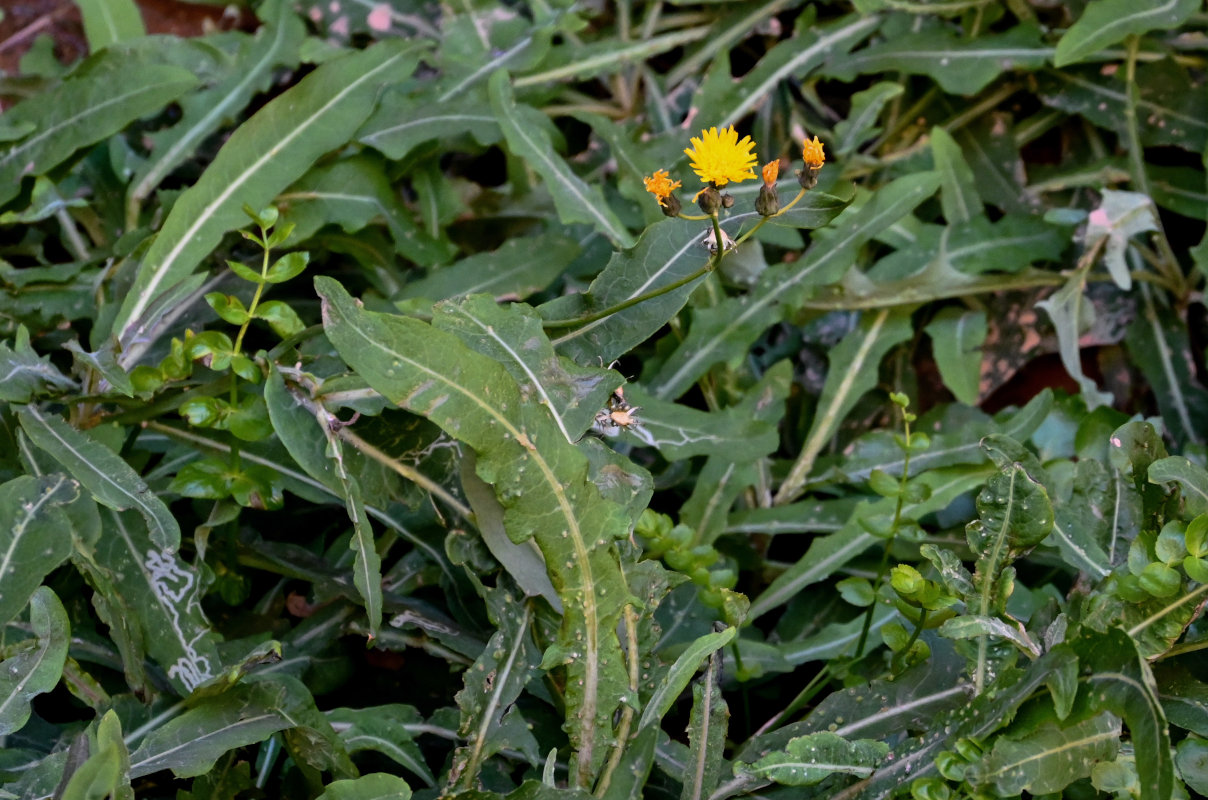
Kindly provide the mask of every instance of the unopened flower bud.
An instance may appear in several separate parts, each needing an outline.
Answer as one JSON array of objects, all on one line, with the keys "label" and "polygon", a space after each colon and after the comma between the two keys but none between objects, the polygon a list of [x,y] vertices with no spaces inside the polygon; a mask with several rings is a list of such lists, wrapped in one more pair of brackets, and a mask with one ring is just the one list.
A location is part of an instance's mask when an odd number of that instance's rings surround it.
[{"label": "unopened flower bud", "polygon": [[758,214],[765,217],[773,216],[779,211],[780,203],[776,186],[772,185],[764,184],[760,189],[758,197],[755,203],[755,209]]},{"label": "unopened flower bud", "polygon": [[681,213],[682,207],[681,203],[677,196],[672,194],[667,196],[661,200],[660,205],[663,214],[668,217],[676,217]]},{"label": "unopened flower bud", "polygon": [[701,190],[697,196],[697,203],[702,212],[707,215],[714,215],[722,206],[722,201],[720,193],[715,186],[710,185]]},{"label": "unopened flower bud", "polygon": [[721,195],[722,204],[723,208],[729,209],[733,207],[735,201],[732,195],[726,194]]}]

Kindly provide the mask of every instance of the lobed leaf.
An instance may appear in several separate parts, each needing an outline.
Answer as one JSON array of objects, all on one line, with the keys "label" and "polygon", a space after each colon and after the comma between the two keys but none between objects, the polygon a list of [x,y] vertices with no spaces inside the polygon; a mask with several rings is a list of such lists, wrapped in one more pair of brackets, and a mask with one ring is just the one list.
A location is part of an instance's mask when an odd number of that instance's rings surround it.
[{"label": "lobed leaf", "polygon": [[462,345],[455,337],[416,320],[361,311],[350,296],[333,280],[320,277],[315,282],[324,302],[324,328],[344,359],[386,397],[430,419],[478,452],[478,475],[493,485],[505,511],[505,526],[513,542],[534,538],[540,546],[565,609],[559,647],[545,655],[547,664],[567,663],[568,730],[577,753],[573,775],[577,784],[586,784],[601,766],[611,731],[611,715],[627,686],[616,629],[627,591],[610,544],[628,533],[624,511],[602,498],[587,477],[587,459],[560,433],[544,407],[523,401],[518,387],[502,366]]}]

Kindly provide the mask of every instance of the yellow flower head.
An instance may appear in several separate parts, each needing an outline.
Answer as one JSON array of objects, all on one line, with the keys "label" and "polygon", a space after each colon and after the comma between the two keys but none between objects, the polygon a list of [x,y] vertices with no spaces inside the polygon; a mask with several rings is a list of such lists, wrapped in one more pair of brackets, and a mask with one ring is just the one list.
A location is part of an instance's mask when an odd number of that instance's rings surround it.
[{"label": "yellow flower head", "polygon": [[666,206],[668,198],[672,191],[682,186],[681,181],[674,181],[669,178],[669,173],[665,170],[656,170],[651,177],[643,178],[646,191],[654,195],[662,206]]},{"label": "yellow flower head", "polygon": [[825,162],[825,156],[823,146],[816,135],[812,140],[805,139],[803,149],[803,158],[806,165],[815,169],[821,168]]},{"label": "yellow flower head", "polygon": [[764,184],[769,187],[774,186],[778,177],[780,165],[779,158],[763,166],[761,172]]},{"label": "yellow flower head", "polygon": [[714,185],[720,188],[730,183],[755,178],[754,168],[757,162],[755,154],[751,152],[755,145],[748,135],[740,141],[733,126],[720,130],[713,128],[703,131],[700,138],[693,137],[690,142],[694,147],[683,151],[690,159],[690,165],[703,182]]}]

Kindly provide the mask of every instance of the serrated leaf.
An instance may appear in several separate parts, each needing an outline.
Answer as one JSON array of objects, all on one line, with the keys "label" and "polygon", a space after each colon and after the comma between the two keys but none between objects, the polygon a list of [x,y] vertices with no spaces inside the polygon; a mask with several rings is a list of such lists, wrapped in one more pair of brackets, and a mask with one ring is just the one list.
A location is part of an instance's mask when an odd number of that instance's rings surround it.
[{"label": "serrated leaf", "polygon": [[34,132],[0,151],[0,204],[6,203],[19,193],[22,177],[29,175],[44,175],[78,150],[106,138],[141,117],[156,112],[194,87],[198,81],[192,74],[178,67],[158,64],[141,64],[133,69],[123,54],[108,50],[93,57],[74,71],[73,76],[56,87],[18,104],[4,113],[7,125],[34,124]]},{"label": "serrated leaf", "polygon": [[530,107],[517,104],[513,96],[506,72],[498,71],[490,78],[489,87],[492,107],[512,153],[527,162],[543,179],[554,200],[559,219],[566,223],[583,222],[591,225],[609,238],[617,247],[628,248],[634,244],[634,239],[609,206],[599,188],[590,186],[575,174],[564,160],[554,152],[552,143],[543,127],[544,115]]},{"label": "serrated leaf", "polygon": [[933,28],[900,34],[828,63],[824,69],[826,74],[844,81],[853,80],[857,75],[895,71],[927,75],[948,93],[962,95],[976,94],[1005,72],[1012,70],[1034,70],[1044,65],[1053,51],[1041,44],[1039,30],[1034,26],[1018,25],[1001,34],[987,34],[967,39],[951,28]]},{"label": "serrated leaf", "polygon": [[999,797],[1019,797],[1025,791],[1033,795],[1058,793],[1075,781],[1089,776],[1095,763],[1114,759],[1118,750],[1121,730],[1119,718],[1111,713],[1102,713],[1065,728],[1051,722],[1019,739],[998,738],[989,754],[966,773],[966,778],[973,786],[990,790]]},{"label": "serrated leaf", "polygon": [[180,545],[180,528],[175,518],[165,504],[121,457],[83,432],[72,427],[57,416],[45,414],[34,406],[28,406],[17,412],[22,428],[34,443],[57,461],[103,505],[118,510],[135,508],[143,515],[149,528],[151,541],[157,550],[174,552]]},{"label": "serrated leaf", "polygon": [[7,735],[20,730],[27,722],[31,713],[31,701],[35,696],[51,691],[59,682],[65,663],[70,636],[70,627],[66,612],[60,600],[50,588],[39,586],[29,598],[31,630],[35,638],[31,647],[21,649],[4,659],[0,671],[0,735]]},{"label": "serrated leaf", "polygon": [[407,78],[418,64],[422,46],[392,39],[322,65],[296,85],[267,104],[230,137],[198,181],[177,200],[142,261],[137,278],[116,319],[114,329],[124,346],[122,364],[133,364],[149,344],[141,339],[134,325],[151,303],[177,282],[189,276],[197,264],[212,252],[226,232],[246,226],[245,204],[257,209],[269,204],[279,192],[303,174],[323,154],[346,143],[370,112],[382,87]]},{"label": "serrated leaf", "polygon": [[1178,27],[1191,15],[1201,8],[1199,0],[1161,0],[1147,4],[1139,4],[1126,0],[1098,0],[1088,4],[1080,17],[1065,33],[1057,44],[1053,62],[1059,68],[1081,61],[1106,47],[1119,43],[1131,35],[1139,35],[1155,29],[1172,30]]},{"label": "serrated leaf", "polygon": [[0,342],[0,401],[20,403],[27,403],[35,396],[49,390],[72,390],[78,388],[76,382],[61,373],[51,362],[48,356],[39,356],[31,346],[29,332],[24,325],[18,325],[12,345],[7,342]]},{"label": "serrated leaf", "polygon": [[677,398],[713,364],[741,357],[764,330],[782,315],[788,312],[811,287],[835,282],[854,264],[858,248],[933,194],[940,184],[936,173],[924,172],[901,178],[881,188],[871,200],[859,209],[848,209],[837,218],[827,237],[818,237],[802,259],[790,264],[772,266],[762,275],[756,288],[744,296],[726,299],[716,306],[694,311],[692,326],[686,338],[647,387],[655,396],[667,400]]},{"label": "serrated leaf", "polygon": [[94,53],[113,44],[141,36],[146,33],[141,14],[138,7],[133,0],[77,0],[77,5],[80,11],[90,51]]},{"label": "serrated leaf", "polygon": [[751,765],[741,767],[742,771],[769,778],[778,783],[791,786],[812,786],[833,774],[847,774],[868,778],[889,752],[889,746],[883,742],[867,739],[848,741],[828,731],[804,736],[791,740],[784,751],[770,754]]},{"label": "serrated leaf", "polygon": [[577,754],[572,774],[577,785],[588,784],[602,763],[611,733],[611,717],[627,686],[616,630],[627,591],[610,544],[628,534],[628,514],[603,498],[586,477],[587,462],[575,446],[565,440],[542,405],[524,402],[514,381],[499,364],[465,347],[457,338],[414,319],[364,312],[335,281],[320,276],[315,283],[323,300],[324,328],[344,359],[387,398],[425,416],[478,452],[478,475],[493,485],[505,510],[505,525],[514,542],[533,537],[541,548],[565,609],[558,650],[546,657],[567,664],[568,731]]},{"label": "serrated leaf", "polygon": [[35,478],[26,474],[0,485],[0,628],[16,617],[27,604],[31,596],[46,576],[69,557],[72,545],[71,523],[60,507],[79,498],[79,484],[60,473]]},{"label": "serrated leaf", "polygon": [[960,402],[975,406],[979,397],[982,354],[980,349],[986,338],[988,331],[985,312],[980,310],[963,310],[949,307],[941,310],[925,328],[932,341],[932,351],[938,368],[946,386]]},{"label": "serrated leaf", "polygon": [[210,770],[219,757],[230,750],[263,741],[273,733],[297,725],[285,709],[287,692],[281,685],[269,682],[237,685],[222,693],[199,699],[186,711],[152,730],[130,757],[130,777],[139,777],[163,770],[170,770],[178,777],[191,777],[204,774]]}]

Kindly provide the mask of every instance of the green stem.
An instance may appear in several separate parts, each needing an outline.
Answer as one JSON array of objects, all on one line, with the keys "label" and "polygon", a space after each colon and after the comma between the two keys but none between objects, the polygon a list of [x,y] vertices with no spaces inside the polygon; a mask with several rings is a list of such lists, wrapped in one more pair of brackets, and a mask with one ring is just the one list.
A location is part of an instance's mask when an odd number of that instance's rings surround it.
[{"label": "green stem", "polygon": [[[726,251],[723,245],[724,239],[718,214],[709,215],[688,215],[680,214],[678,218],[697,221],[709,218],[713,226],[716,244],[716,252],[703,267],[687,276],[639,295],[630,298],[595,312],[576,317],[542,321],[543,329],[557,329],[575,327],[600,320],[651,299],[661,296],[692,282],[716,269]],[[768,220],[788,211],[804,197],[806,190],[802,189],[791,202],[771,217],[764,217],[749,231],[744,234],[735,242],[735,246],[745,241]]]},{"label": "green stem", "polygon": [[[899,483],[899,488],[890,535],[885,545],[876,580],[874,585],[879,587],[885,579],[890,553],[900,525],[906,486],[909,476],[911,445],[910,417],[905,408],[902,408],[905,439],[905,446],[903,450],[903,465]],[[876,606],[875,600],[868,608],[857,644],[855,658],[861,658],[870,632]]]},{"label": "green stem", "polygon": [[[1133,33],[1127,41],[1126,80],[1126,101],[1125,115],[1132,177],[1140,192],[1152,199],[1152,194],[1145,166],[1143,149],[1140,142],[1137,109],[1140,89],[1136,81],[1136,68],[1140,37]],[[1158,266],[1169,281],[1178,287],[1178,295],[1182,298],[1187,292],[1186,279],[1179,267],[1179,262],[1171,247],[1160,218],[1155,208],[1153,214],[1156,229],[1154,237],[1162,257]]]}]

